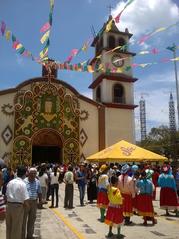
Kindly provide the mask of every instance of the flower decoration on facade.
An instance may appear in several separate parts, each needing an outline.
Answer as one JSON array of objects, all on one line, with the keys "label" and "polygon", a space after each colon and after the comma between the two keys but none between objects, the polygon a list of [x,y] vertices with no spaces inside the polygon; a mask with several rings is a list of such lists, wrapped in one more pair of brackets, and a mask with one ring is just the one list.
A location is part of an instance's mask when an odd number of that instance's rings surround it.
[{"label": "flower decoration on facade", "polygon": [[8,116],[10,116],[14,114],[14,107],[8,103],[9,104],[4,104],[1,108],[2,113],[3,113]]}]

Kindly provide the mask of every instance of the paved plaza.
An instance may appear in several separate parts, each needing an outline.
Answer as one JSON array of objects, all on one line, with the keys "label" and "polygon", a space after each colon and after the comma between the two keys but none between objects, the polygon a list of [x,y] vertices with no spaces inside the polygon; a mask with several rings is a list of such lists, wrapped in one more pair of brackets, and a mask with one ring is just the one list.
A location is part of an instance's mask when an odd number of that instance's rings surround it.
[{"label": "paved plaza", "polygon": [[[99,211],[96,207],[96,204],[88,204],[86,203],[84,207],[80,207],[78,189],[75,184],[74,203],[75,209],[68,210],[63,208],[64,188],[64,184],[60,184],[59,197],[60,201],[59,208],[49,209],[47,205],[44,205],[46,209],[38,210],[36,223],[35,228],[35,233],[39,239],[104,239],[108,231],[108,227],[106,224],[99,222]],[[121,232],[126,239],[158,239],[162,238],[167,239],[179,239],[179,218],[174,217],[174,213],[169,217],[164,216],[165,211],[159,209],[159,202],[157,199],[154,203],[154,207],[157,214],[157,218],[158,224],[154,226],[149,224],[149,225],[145,227],[142,225],[143,219],[137,216],[132,216],[133,225],[129,226],[122,226]],[[5,239],[5,223],[0,224],[0,239]],[[114,228],[113,232],[116,233],[116,229]]]}]

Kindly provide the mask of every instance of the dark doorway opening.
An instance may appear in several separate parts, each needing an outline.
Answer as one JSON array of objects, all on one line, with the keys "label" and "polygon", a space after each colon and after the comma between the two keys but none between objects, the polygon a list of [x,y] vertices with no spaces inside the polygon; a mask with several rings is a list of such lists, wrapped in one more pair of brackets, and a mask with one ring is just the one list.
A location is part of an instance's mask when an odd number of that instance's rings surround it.
[{"label": "dark doorway opening", "polygon": [[60,147],[56,146],[33,146],[32,149],[32,164],[49,163],[58,163],[58,164],[62,163],[62,149]]}]

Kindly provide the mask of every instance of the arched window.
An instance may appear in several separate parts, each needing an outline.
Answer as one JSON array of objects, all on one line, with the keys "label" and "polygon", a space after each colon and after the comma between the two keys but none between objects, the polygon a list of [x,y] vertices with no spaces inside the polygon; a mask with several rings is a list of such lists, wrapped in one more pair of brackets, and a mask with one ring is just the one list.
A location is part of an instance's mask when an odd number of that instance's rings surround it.
[{"label": "arched window", "polygon": [[115,37],[111,36],[109,36],[108,41],[108,47],[112,49],[113,48],[115,48]]},{"label": "arched window", "polygon": [[125,103],[125,98],[124,87],[120,84],[115,84],[113,88],[113,102],[116,103]]},{"label": "arched window", "polygon": [[101,89],[99,85],[96,91],[96,100],[97,102],[101,102]]},{"label": "arched window", "polygon": [[126,43],[125,39],[123,38],[119,38],[118,41],[118,45],[121,46],[125,45]]}]

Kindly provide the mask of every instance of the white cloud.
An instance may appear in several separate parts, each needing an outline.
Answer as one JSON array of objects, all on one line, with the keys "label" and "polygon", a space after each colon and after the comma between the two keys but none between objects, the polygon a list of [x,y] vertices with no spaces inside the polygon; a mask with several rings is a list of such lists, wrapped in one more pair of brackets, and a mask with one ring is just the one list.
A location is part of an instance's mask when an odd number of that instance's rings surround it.
[{"label": "white cloud", "polygon": [[[131,32],[136,36],[143,34],[152,30],[155,30],[156,28],[164,26],[165,27],[177,22],[179,19],[179,10],[176,4],[171,0],[136,0],[132,3],[126,8],[121,17],[120,23],[118,25],[119,29],[123,31],[126,27],[127,26],[130,32]],[[122,2],[118,3],[115,9],[113,10],[112,15],[115,16],[121,11],[126,3],[123,0]]]},{"label": "white cloud", "polygon": [[[175,104],[175,116],[177,121],[176,100],[175,81],[174,72],[172,71],[167,71],[167,72],[151,74],[149,76],[145,76],[145,79],[138,80],[144,82],[140,82],[140,88],[135,90],[135,102],[138,106],[139,105],[139,101],[142,95],[145,100],[146,112],[147,132],[148,134],[152,126],[153,127],[157,127],[162,124],[165,125],[169,126],[169,100],[170,92],[172,92]],[[140,139],[140,119],[139,106],[135,111],[136,133],[137,139]],[[156,85],[156,87],[153,86]],[[157,86],[160,85],[160,87]]]}]

